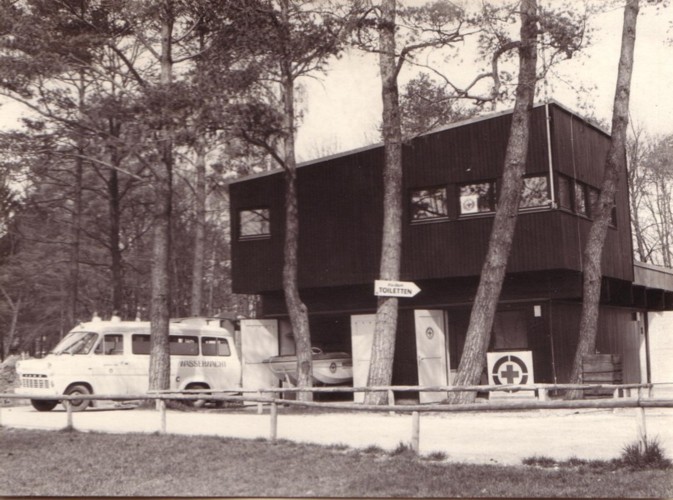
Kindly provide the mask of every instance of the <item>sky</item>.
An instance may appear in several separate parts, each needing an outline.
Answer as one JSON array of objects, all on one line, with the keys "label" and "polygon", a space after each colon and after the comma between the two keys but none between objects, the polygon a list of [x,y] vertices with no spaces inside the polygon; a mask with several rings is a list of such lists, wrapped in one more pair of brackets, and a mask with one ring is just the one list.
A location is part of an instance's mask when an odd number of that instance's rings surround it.
[{"label": "sky", "polygon": [[[299,160],[307,160],[380,142],[377,127],[381,118],[380,81],[376,57],[353,51],[332,64],[327,74],[304,81],[304,115],[298,132],[297,149]],[[638,24],[630,110],[632,122],[637,124],[653,135],[673,133],[673,13],[673,7],[659,8],[641,6]],[[595,31],[592,44],[571,60],[564,62],[556,68],[558,76],[548,80],[548,96],[583,114],[582,107],[587,104],[593,107],[595,116],[610,121],[621,39],[623,9],[619,5],[603,13],[594,15],[589,20]],[[15,127],[23,108],[10,102],[0,101],[0,129]],[[444,67],[449,73],[463,75],[469,80],[476,71],[470,56],[464,56],[462,65]],[[411,75],[408,69],[401,77],[401,84]],[[539,0],[539,4],[554,3],[559,0]],[[590,88],[589,92],[577,92],[580,87]],[[579,8],[584,4],[579,0],[574,0]]]},{"label": "sky", "polygon": [[[381,115],[380,81],[376,57],[350,54],[335,63],[325,77],[306,82],[306,110],[298,135],[297,151],[302,160],[364,146],[379,142],[377,128]],[[638,22],[631,96],[631,120],[653,135],[673,133],[673,7],[659,8],[641,6]],[[583,115],[582,106],[592,106],[597,117],[610,121],[615,88],[623,19],[623,8],[618,6],[606,12],[592,16],[589,22],[595,29],[592,44],[579,55],[555,68],[558,76],[548,80],[548,96]],[[474,66],[466,59],[462,66],[449,71],[471,75],[475,74]],[[583,87],[591,90],[582,92],[577,90]],[[578,8],[583,4],[577,0]]]}]

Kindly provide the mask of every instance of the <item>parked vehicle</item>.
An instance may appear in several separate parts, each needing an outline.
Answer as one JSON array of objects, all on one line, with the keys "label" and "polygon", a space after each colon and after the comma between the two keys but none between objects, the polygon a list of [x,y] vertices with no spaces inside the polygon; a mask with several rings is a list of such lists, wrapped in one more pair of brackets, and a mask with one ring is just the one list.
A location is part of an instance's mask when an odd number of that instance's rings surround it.
[{"label": "parked vehicle", "polygon": [[[86,395],[95,394],[120,396],[141,395],[148,391],[149,382],[150,322],[99,321],[81,324],[68,333],[45,358],[18,361],[16,368],[20,383],[16,393],[30,398],[33,407],[39,411],[51,411],[60,401],[58,397],[62,395]],[[171,322],[169,338],[171,360],[170,365],[171,390],[226,390],[241,388],[241,362],[234,345],[234,334],[217,323],[205,321],[188,321],[183,319]],[[73,411],[81,411],[94,404],[89,400],[70,400]],[[32,399],[36,396],[53,396],[53,399]]]}]

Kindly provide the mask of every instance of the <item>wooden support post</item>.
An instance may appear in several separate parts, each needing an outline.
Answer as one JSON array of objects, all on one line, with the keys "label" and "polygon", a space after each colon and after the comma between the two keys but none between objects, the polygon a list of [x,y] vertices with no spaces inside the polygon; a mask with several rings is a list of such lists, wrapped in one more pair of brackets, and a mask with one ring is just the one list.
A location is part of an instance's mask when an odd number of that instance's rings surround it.
[{"label": "wooden support post", "polygon": [[420,439],[420,414],[417,410],[412,413],[412,435],[411,442],[412,450],[417,454],[419,453]]},{"label": "wooden support post", "polygon": [[277,403],[273,402],[270,409],[270,439],[272,443],[275,443],[277,439]]},{"label": "wooden support post", "polygon": [[638,440],[639,444],[640,452],[644,454],[647,444],[647,435],[646,426],[645,411],[643,407],[639,406],[636,410],[636,416]]},{"label": "wooden support post", "polygon": [[541,388],[539,389],[538,390],[538,397],[539,401],[547,401],[547,392],[546,388]]},{"label": "wooden support post", "polygon": [[[388,406],[394,406],[395,404],[394,393],[392,389],[388,389],[387,394],[388,392]],[[392,411],[388,414],[393,415],[394,415],[394,411]]]},{"label": "wooden support post", "polygon": [[158,399],[156,403],[159,410],[160,416],[160,434],[165,434],[167,429],[166,420],[167,422],[166,407],[166,401],[162,399]]},{"label": "wooden support post", "polygon": [[74,429],[73,420],[73,415],[72,406],[70,402],[70,400],[64,400],[63,402],[66,408],[67,414],[67,418],[66,429],[70,430]]},{"label": "wooden support post", "polygon": [[[258,401],[257,406],[257,412],[260,416],[263,412],[263,405],[261,401]],[[262,396],[262,392],[260,391],[259,391],[257,393],[258,398],[262,399],[261,398]]]}]

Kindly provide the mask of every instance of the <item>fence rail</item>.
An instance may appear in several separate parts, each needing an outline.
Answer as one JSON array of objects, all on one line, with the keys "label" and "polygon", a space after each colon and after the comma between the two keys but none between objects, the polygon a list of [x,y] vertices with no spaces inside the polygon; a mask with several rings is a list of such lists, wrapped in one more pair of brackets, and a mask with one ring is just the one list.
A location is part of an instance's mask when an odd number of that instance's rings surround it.
[{"label": "fence rail", "polygon": [[[413,386],[341,387],[315,387],[311,388],[281,387],[250,389],[163,391],[152,391],[144,394],[128,395],[109,395],[95,394],[59,395],[58,400],[64,403],[67,413],[67,428],[73,428],[73,410],[68,401],[75,400],[108,401],[155,401],[159,412],[161,433],[166,433],[167,416],[166,401],[192,401],[206,399],[212,401],[257,404],[259,414],[263,413],[264,404],[269,407],[270,424],[269,439],[274,443],[277,438],[278,406],[316,408],[345,411],[380,412],[412,414],[411,448],[418,453],[420,438],[420,417],[422,413],[451,412],[482,412],[566,409],[607,409],[632,408],[636,410],[637,437],[641,447],[645,446],[647,439],[645,408],[673,408],[673,399],[653,398],[652,393],[655,384],[536,384],[534,385],[446,386],[425,387]],[[539,398],[511,399],[498,399],[494,401],[463,404],[432,403],[426,404],[396,404],[392,393],[421,392],[494,392],[535,391]],[[311,393],[352,393],[380,391],[389,393],[389,405],[373,405],[349,402],[317,402],[283,398],[282,394]],[[572,389],[589,390],[610,389],[614,397],[570,400],[549,399],[548,394],[553,391],[565,391]],[[55,400],[54,396],[31,396],[12,394],[0,394],[0,400]]]}]

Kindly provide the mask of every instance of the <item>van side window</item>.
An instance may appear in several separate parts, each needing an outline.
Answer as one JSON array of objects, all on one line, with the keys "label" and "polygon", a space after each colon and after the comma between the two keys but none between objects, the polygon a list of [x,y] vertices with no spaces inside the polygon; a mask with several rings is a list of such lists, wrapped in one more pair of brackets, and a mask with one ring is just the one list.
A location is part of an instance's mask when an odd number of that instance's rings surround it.
[{"label": "van side window", "polygon": [[146,334],[132,334],[132,353],[139,355],[150,355],[150,335]]},{"label": "van side window", "polygon": [[202,355],[207,356],[230,356],[231,354],[230,348],[227,340],[223,338],[207,337],[202,337]]},{"label": "van side window", "polygon": [[97,345],[95,352],[96,354],[115,355],[123,355],[123,335],[119,334],[106,334],[103,339],[104,340]]},{"label": "van side window", "polygon": [[193,336],[171,335],[169,338],[169,349],[171,355],[182,355],[197,356],[199,352],[198,338]]}]

